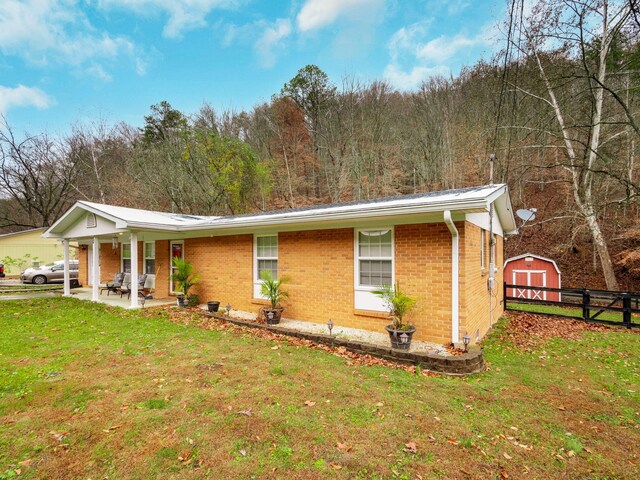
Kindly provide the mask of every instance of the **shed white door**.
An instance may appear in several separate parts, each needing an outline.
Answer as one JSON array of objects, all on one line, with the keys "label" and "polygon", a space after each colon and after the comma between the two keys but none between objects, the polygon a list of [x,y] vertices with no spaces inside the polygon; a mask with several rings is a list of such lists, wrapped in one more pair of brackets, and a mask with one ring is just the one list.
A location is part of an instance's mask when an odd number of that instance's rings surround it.
[{"label": "shed white door", "polygon": [[[520,270],[514,270],[512,277],[514,285],[546,287],[546,271]],[[519,298],[542,300],[547,300],[546,291],[529,288],[515,288],[512,296]]]}]

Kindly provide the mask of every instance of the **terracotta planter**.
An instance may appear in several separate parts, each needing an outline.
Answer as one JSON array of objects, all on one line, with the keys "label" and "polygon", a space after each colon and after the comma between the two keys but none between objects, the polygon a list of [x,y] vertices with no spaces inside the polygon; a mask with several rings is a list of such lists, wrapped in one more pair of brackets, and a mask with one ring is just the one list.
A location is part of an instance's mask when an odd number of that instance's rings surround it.
[{"label": "terracotta planter", "polygon": [[281,316],[284,308],[280,307],[275,309],[269,308],[263,308],[263,312],[265,320],[268,325],[275,325],[280,323]]},{"label": "terracotta planter", "polygon": [[389,334],[391,343],[391,348],[399,350],[409,350],[412,338],[412,336],[416,331],[415,326],[405,330],[397,330],[388,324],[385,328]]}]

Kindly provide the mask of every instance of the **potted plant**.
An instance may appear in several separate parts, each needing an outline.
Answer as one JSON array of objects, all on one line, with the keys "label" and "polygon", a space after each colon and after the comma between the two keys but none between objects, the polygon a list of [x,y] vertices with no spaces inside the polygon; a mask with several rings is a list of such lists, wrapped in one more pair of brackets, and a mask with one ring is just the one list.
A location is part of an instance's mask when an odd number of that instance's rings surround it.
[{"label": "potted plant", "polygon": [[409,350],[412,337],[416,330],[414,326],[409,324],[404,324],[404,316],[415,304],[415,299],[407,295],[401,291],[399,283],[396,283],[395,287],[390,285],[385,285],[379,290],[372,292],[385,301],[389,308],[389,318],[391,323],[384,328],[389,333],[392,349]]},{"label": "potted plant", "polygon": [[171,276],[171,280],[177,283],[177,288],[180,293],[177,296],[178,305],[182,307],[187,306],[189,299],[189,291],[191,287],[198,283],[200,276],[193,273],[193,264],[179,257],[173,257],[173,265],[175,269]]},{"label": "potted plant", "polygon": [[288,296],[288,292],[282,289],[282,285],[289,281],[288,277],[282,276],[279,280],[275,279],[271,271],[267,270],[264,270],[261,275],[262,284],[261,285],[261,295],[269,300],[272,308],[263,308],[262,310],[267,324],[274,325],[279,323],[284,309],[281,304]]}]

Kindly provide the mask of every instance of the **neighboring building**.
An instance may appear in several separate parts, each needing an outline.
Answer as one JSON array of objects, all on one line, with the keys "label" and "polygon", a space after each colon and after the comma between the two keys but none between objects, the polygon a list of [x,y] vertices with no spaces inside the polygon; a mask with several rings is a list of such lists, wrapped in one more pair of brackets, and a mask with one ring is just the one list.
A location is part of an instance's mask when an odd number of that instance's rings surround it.
[{"label": "neighboring building", "polygon": [[[504,276],[506,283],[513,285],[536,287],[561,288],[561,273],[555,261],[554,260],[530,253],[525,253],[506,260],[504,266]],[[507,294],[510,297],[539,300],[560,301],[560,293],[526,288],[509,288]]]},{"label": "neighboring building", "polygon": [[[47,237],[80,243],[80,283],[94,285],[93,299],[99,302],[98,283],[111,280],[117,271],[130,270],[133,276],[143,272],[155,275],[156,297],[174,294],[170,278],[172,257],[179,256],[192,262],[201,279],[196,288],[202,302],[217,300],[237,310],[255,312],[267,302],[259,296],[260,271],[268,269],[291,278],[284,317],[324,323],[331,318],[336,325],[382,331],[387,322],[385,304],[371,292],[383,284],[399,282],[404,291],[418,300],[416,306],[407,319],[418,328],[414,338],[442,343],[458,342],[467,331],[473,339],[481,338],[502,312],[502,273],[498,267],[492,292],[488,288],[490,249],[495,267],[503,264],[503,236],[517,232],[506,184],[462,189],[245,215],[209,217],[148,211],[79,201],[46,232]],[[490,248],[490,230],[495,238],[495,248]],[[131,307],[137,307],[138,298],[131,295]],[[490,205],[495,216],[490,228]]]},{"label": "neighboring building", "polygon": [[[42,236],[47,228],[38,228],[0,235],[0,263],[5,263],[5,274],[8,276],[18,276],[24,268],[31,267],[34,261],[38,262],[43,265],[63,258],[63,249],[60,241],[54,238],[45,238]],[[25,260],[21,266],[13,265],[3,261],[6,257]],[[75,249],[72,252],[72,256],[76,254]]]}]

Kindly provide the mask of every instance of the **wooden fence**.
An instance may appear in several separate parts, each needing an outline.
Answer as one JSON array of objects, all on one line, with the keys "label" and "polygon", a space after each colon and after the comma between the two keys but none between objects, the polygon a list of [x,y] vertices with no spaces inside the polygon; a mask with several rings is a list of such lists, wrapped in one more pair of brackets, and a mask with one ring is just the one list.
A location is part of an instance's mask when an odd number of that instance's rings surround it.
[{"label": "wooden fence", "polygon": [[[615,291],[580,289],[539,287],[509,284],[505,283],[503,294],[505,310],[527,311],[533,313],[576,319],[594,323],[622,326],[629,328],[640,327],[640,294],[636,293]],[[546,292],[558,293],[559,301],[546,300]]]}]

